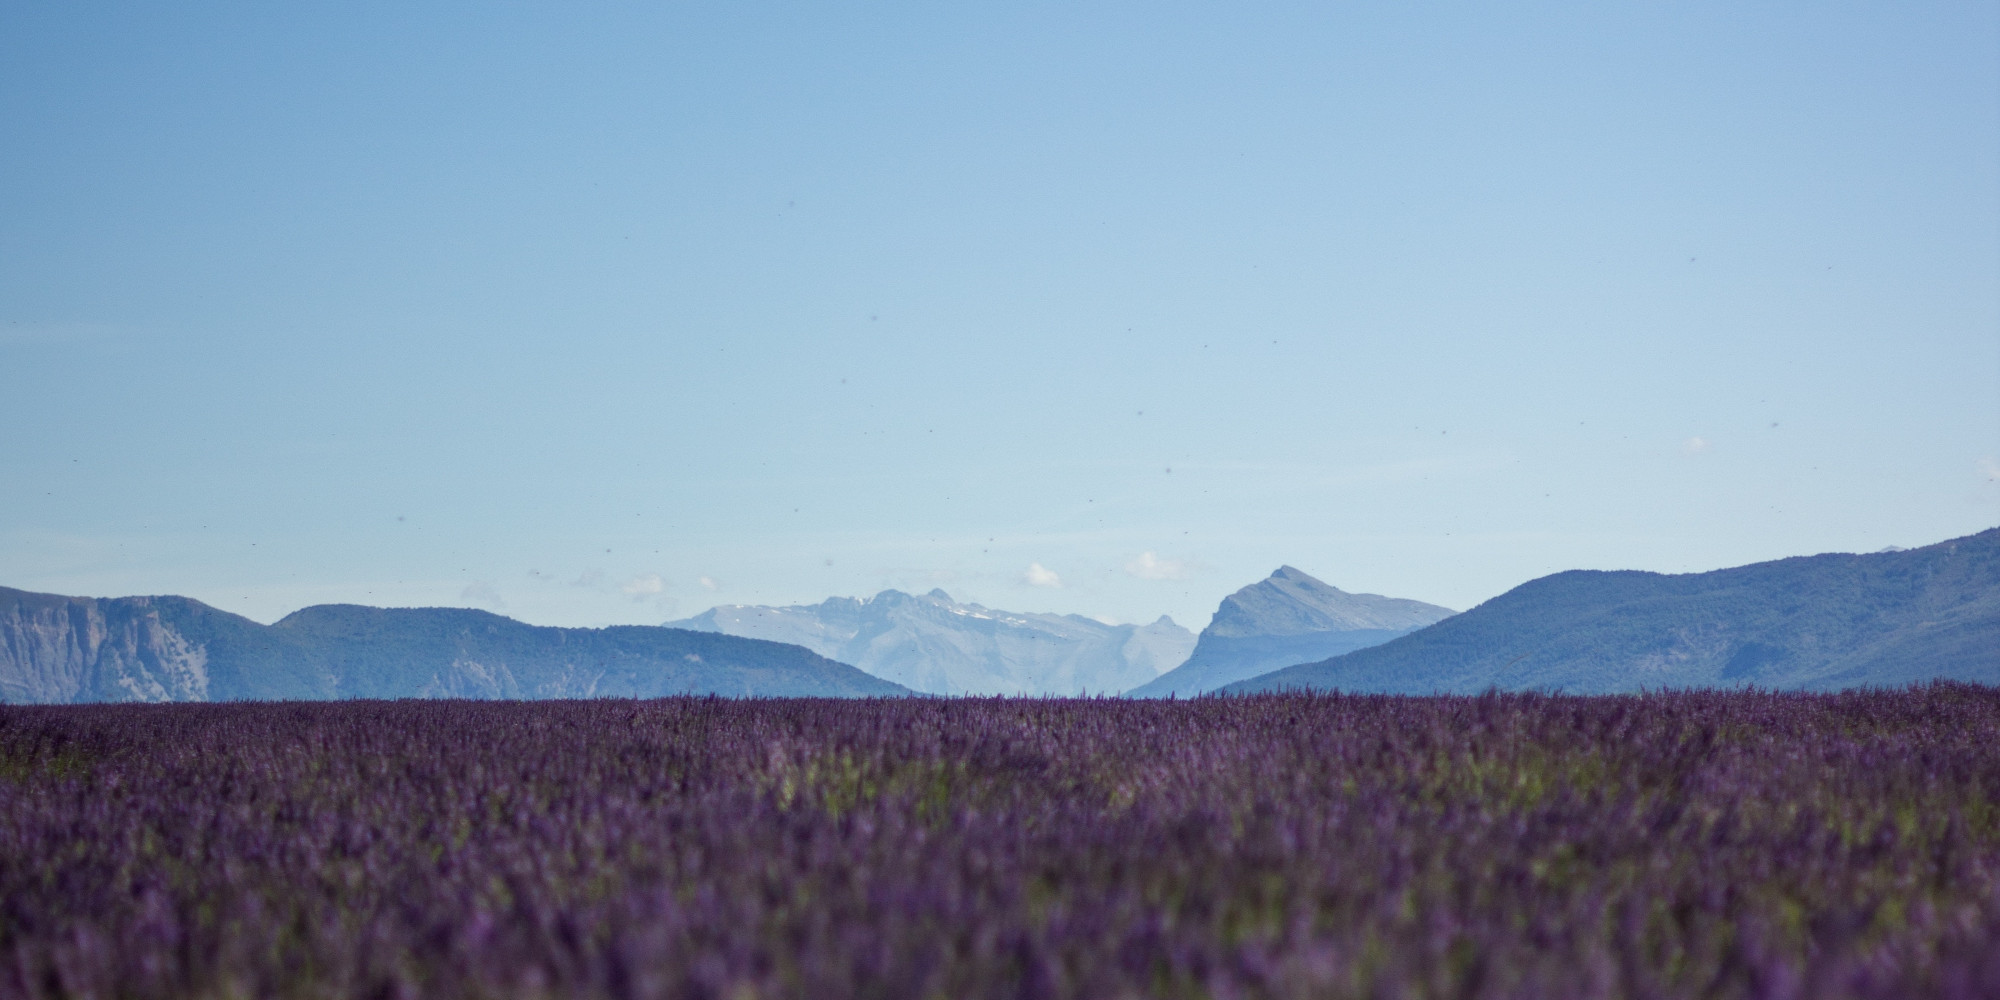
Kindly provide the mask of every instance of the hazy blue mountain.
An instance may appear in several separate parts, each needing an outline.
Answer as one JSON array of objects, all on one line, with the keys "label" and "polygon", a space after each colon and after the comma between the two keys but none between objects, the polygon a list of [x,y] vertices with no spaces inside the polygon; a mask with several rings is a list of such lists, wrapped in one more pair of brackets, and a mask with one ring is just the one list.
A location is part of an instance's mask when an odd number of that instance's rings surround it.
[{"label": "hazy blue mountain", "polygon": [[857,696],[908,694],[907,690],[796,646],[653,626],[576,629],[535,627],[485,612],[449,608],[389,609],[336,605],[306,608],[269,627],[182,597],[77,598],[0,588],[0,703],[32,703],[432,697],[511,698],[649,697],[683,693],[743,696]]},{"label": "hazy blue mountain", "polygon": [[1282,666],[1311,661],[1383,643],[1455,614],[1452,610],[1418,601],[1344,592],[1289,566],[1282,566],[1266,579],[1245,587],[1224,599],[1209,626],[1200,635],[1193,654],[1178,668],[1128,692],[1131,697],[1189,696],[1211,691]]},{"label": "hazy blue mountain", "polygon": [[950,695],[1115,693],[1157,676],[1182,662],[1194,645],[1194,636],[1164,616],[1149,625],[1109,625],[1083,616],[1006,612],[955,601],[941,589],[919,596],[888,589],[867,600],[837,597],[815,605],[778,607],[727,605],[668,625],[797,644],[921,692]]},{"label": "hazy blue mountain", "polygon": [[1699,574],[1571,571],[1531,581],[1460,615],[1378,647],[1279,670],[1224,689],[1233,692],[1304,688],[1400,693],[1475,692],[1487,689],[1556,689],[1578,693],[1625,692],[1657,688],[1754,686],[1783,689],[1833,689],[1858,686],[1894,686],[1937,677],[2000,684],[2000,528],[1908,551],[1799,557]]}]

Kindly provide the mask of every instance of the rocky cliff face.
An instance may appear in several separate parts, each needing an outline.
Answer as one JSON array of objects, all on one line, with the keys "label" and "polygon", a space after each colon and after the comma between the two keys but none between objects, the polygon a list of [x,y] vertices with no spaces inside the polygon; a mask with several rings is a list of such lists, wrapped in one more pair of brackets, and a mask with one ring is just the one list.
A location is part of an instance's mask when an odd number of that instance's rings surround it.
[{"label": "rocky cliff face", "polygon": [[351,698],[458,697],[476,698],[653,697],[680,694],[837,697],[906,695],[907,690],[796,646],[655,627],[584,629],[540,628],[481,612],[458,609],[388,609],[328,605],[301,610],[270,627],[181,597],[76,598],[0,588],[0,703],[148,702]]},{"label": "rocky cliff face", "polygon": [[1276,669],[1377,645],[1451,616],[1452,610],[1418,601],[1342,591],[1289,566],[1282,566],[1266,579],[1225,597],[1209,626],[1200,635],[1194,652],[1179,668],[1129,692],[1134,697],[1192,696]]},{"label": "rocky cliff face", "polygon": [[0,702],[21,703],[96,701],[201,701],[209,699],[208,651],[203,643],[186,635],[163,617],[154,599],[142,597],[101,600],[33,594],[0,588]]},{"label": "rocky cliff face", "polygon": [[1110,625],[1082,616],[1008,612],[955,601],[942,589],[918,596],[889,589],[869,599],[833,598],[816,605],[779,607],[721,606],[670,626],[795,643],[920,692],[949,695],[1042,695],[1116,694],[1178,665],[1193,647],[1194,636],[1165,616],[1149,625]]}]

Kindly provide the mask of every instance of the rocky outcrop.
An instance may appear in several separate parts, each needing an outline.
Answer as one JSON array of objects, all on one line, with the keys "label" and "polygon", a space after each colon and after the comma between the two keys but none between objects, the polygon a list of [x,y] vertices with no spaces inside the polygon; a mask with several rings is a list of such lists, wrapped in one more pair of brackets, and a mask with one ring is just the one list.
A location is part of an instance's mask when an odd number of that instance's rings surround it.
[{"label": "rocky outcrop", "polygon": [[0,588],[0,703],[33,703],[306,700],[337,698],[521,698],[654,697],[679,694],[836,697],[904,695],[908,690],[796,646],[666,628],[634,626],[599,629],[539,628],[483,612],[455,609],[388,609],[345,606],[308,607],[270,627],[181,597],[78,598]]},{"label": "rocky outcrop", "polygon": [[15,703],[33,702],[122,701],[161,702],[208,700],[210,685],[207,647],[164,620],[153,598],[140,597],[103,600],[35,594],[0,588],[0,701]]}]

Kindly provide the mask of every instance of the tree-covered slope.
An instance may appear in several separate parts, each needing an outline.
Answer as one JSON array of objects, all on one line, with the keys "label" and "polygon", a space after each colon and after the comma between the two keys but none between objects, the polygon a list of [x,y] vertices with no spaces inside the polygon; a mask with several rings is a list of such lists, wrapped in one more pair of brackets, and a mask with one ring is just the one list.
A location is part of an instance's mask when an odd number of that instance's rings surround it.
[{"label": "tree-covered slope", "polygon": [[672,694],[709,693],[737,696],[858,696],[907,694],[907,689],[796,645],[657,626],[623,626],[600,629],[569,629],[532,626],[483,611],[445,608],[389,609],[349,605],[326,605],[302,609],[272,627],[307,639],[313,646],[326,650],[345,697],[462,697],[497,698],[652,697]]},{"label": "tree-covered slope", "polygon": [[423,697],[530,698],[712,694],[751,696],[855,696],[904,694],[907,690],[796,646],[665,628],[639,626],[598,629],[539,628],[487,613],[454,609],[384,609],[347,606],[309,607],[269,627],[183,597],[79,598],[0,588],[0,703],[36,703],[206,701]]},{"label": "tree-covered slope", "polygon": [[1572,571],[1534,580],[1466,612],[1383,645],[1269,673],[1223,689],[1235,693],[1300,688],[1409,693],[1472,692],[1488,689],[1556,689],[1580,693],[1635,691],[1642,688],[1758,686],[1785,689],[1830,689],[1948,678],[2000,684],[2000,528],[1918,549],[1861,555],[1835,554],[1801,557],[1698,574]]}]

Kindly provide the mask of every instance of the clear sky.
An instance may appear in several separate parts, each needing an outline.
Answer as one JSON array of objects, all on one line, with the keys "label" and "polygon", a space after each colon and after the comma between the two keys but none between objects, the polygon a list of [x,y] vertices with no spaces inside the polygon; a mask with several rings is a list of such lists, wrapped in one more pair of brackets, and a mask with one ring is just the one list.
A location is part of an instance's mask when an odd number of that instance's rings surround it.
[{"label": "clear sky", "polygon": [[1464,607],[1561,568],[1708,569],[1789,555],[1924,544],[2000,524],[2000,5],[1981,3],[1001,4],[0,4],[0,584],[70,594],[183,593],[266,622],[312,602],[483,606],[543,625],[656,622],[722,603],[788,603],[932,586],[996,607],[1204,625],[1220,597],[1288,562],[1339,586]]}]

